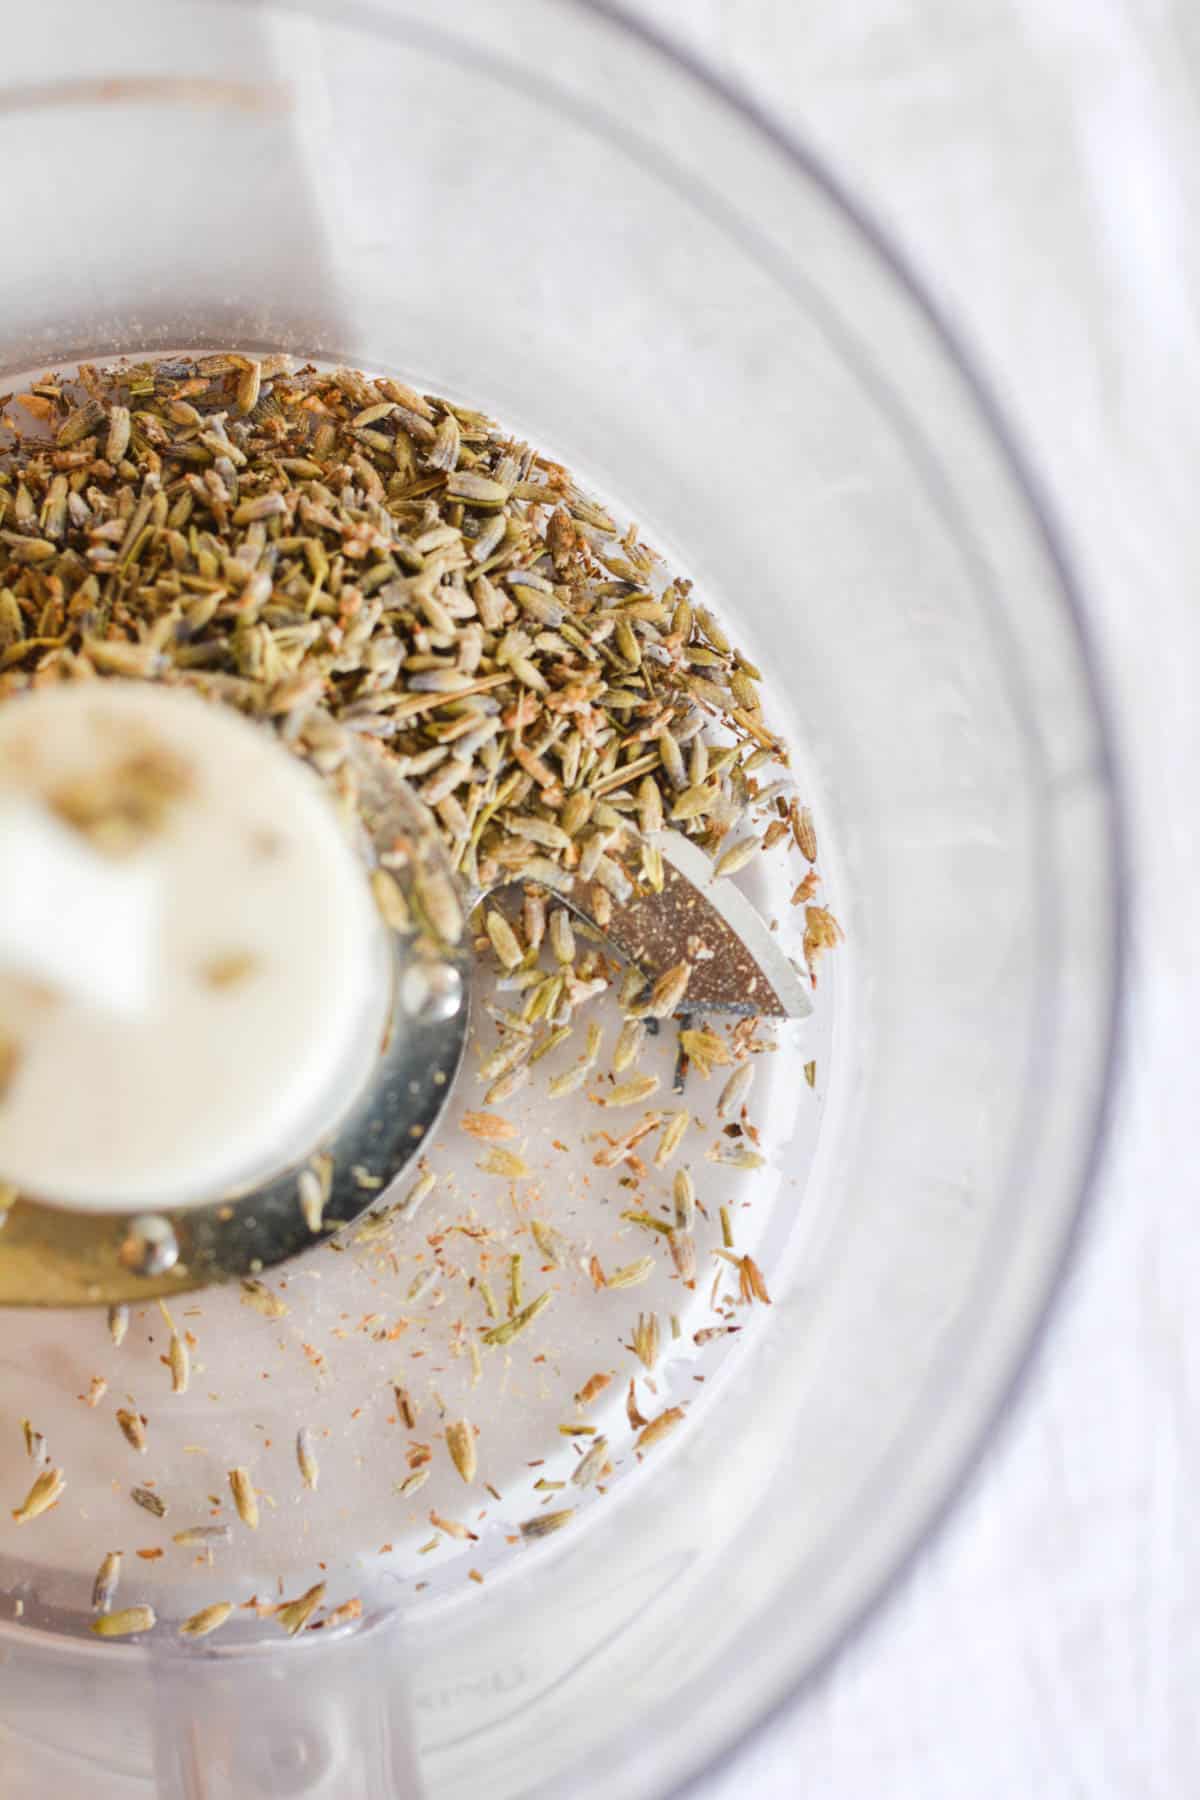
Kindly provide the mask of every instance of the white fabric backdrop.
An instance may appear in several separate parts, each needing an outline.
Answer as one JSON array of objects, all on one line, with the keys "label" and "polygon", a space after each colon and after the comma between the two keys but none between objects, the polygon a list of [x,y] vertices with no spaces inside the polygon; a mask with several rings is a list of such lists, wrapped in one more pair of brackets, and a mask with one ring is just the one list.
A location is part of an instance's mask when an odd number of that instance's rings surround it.
[{"label": "white fabric backdrop", "polygon": [[628,0],[633,10],[719,67],[827,155],[904,243],[975,348],[1055,497],[1095,616],[1123,736],[1138,883],[1127,1077],[1108,1166],[1077,1264],[1021,1403],[948,1523],[884,1610],[792,1711],[701,1785],[702,1800],[808,1795],[830,1800],[1171,1800],[1200,1792],[1200,1540],[1191,1515],[1200,1472],[1200,1232],[1194,1224],[1200,1015],[1200,846],[1197,829],[1200,637],[1200,384],[1197,363],[1200,189],[1200,9],[1193,0],[869,0],[820,7],[793,0]]}]

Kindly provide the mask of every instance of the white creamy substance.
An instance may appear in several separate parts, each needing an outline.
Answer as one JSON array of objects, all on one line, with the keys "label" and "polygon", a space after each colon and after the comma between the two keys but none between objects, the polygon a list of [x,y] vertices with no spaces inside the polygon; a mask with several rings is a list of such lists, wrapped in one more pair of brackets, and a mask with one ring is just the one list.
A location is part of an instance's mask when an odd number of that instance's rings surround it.
[{"label": "white creamy substance", "polygon": [[[15,1067],[0,1116],[0,1167],[6,1180],[36,1196],[94,1209],[211,1200],[309,1147],[359,1085],[377,1046],[386,999],[382,939],[363,872],[321,782],[265,733],[229,709],[148,684],[105,681],[46,689],[0,706],[0,1023],[15,1052]],[[143,844],[121,855],[107,854],[55,810],[57,798],[141,755],[170,757],[183,785]]]}]

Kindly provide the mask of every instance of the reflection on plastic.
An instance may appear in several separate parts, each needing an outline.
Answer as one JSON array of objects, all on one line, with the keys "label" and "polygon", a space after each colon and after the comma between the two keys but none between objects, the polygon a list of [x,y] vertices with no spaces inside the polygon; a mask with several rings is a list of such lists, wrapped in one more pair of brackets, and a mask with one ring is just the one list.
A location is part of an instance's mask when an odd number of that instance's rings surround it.
[{"label": "reflection on plastic", "polygon": [[395,1617],[341,1640],[310,1640],[273,1649],[162,1655],[155,1661],[155,1790],[158,1800],[344,1800],[418,1800],[421,1792],[411,1728],[411,1707],[405,1684],[399,1621]]}]

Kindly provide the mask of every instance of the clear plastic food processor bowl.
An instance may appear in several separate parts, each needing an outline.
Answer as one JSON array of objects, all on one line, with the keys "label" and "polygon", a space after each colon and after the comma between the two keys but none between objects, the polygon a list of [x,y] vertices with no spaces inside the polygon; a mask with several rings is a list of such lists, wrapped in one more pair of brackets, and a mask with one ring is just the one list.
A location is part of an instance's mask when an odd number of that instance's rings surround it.
[{"label": "clear plastic food processor bowl", "polygon": [[[382,372],[486,411],[565,463],[694,581],[759,666],[820,832],[828,895],[848,942],[825,966],[805,1055],[819,1063],[813,1094],[787,1063],[765,1091],[775,1188],[759,1254],[771,1288],[670,1442],[567,1530],[500,1556],[483,1581],[418,1582],[377,1555],[380,1522],[330,1456],[322,1487],[331,1560],[361,1557],[362,1620],[286,1642],[272,1626],[191,1649],[158,1633],[131,1645],[95,1642],[86,1629],[98,1546],[77,1501],[27,1529],[9,1520],[27,1481],[19,1424],[48,1382],[67,1383],[80,1315],[12,1313],[0,1321],[4,1502],[0,1520],[0,1785],[6,1795],[388,1795],[663,1795],[706,1766],[782,1702],[863,1613],[946,1502],[1022,1365],[1057,1278],[1095,1156],[1111,1073],[1119,915],[1112,766],[1076,593],[1036,495],[988,402],[910,276],[829,175],[696,72],[598,8],[552,0],[402,0],[263,8],[205,0],[42,1],[9,19],[0,71],[4,270],[0,288],[0,391],[54,364],[180,349],[280,350]],[[223,1550],[223,1587],[270,1583],[268,1545]],[[368,1472],[384,1440],[358,1445]]]}]

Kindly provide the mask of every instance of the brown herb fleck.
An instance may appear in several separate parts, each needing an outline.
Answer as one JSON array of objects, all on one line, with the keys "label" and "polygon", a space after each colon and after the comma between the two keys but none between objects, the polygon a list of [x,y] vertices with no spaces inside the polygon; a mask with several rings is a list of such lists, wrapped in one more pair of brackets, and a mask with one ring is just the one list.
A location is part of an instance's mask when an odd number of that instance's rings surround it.
[{"label": "brown herb fleck", "polygon": [[724,1039],[715,1032],[706,1028],[680,1030],[679,1041],[682,1053],[701,1076],[707,1077],[715,1067],[728,1065],[732,1060],[730,1051]]},{"label": "brown herb fleck", "polygon": [[816,985],[816,970],[819,959],[827,951],[834,949],[844,939],[844,933],[831,912],[826,907],[810,904],[805,907],[806,923],[803,942],[804,953],[808,963],[814,986]]},{"label": "brown herb fleck", "polygon": [[105,1638],[115,1638],[133,1635],[152,1630],[158,1621],[151,1605],[137,1605],[115,1612],[105,1613],[93,1620],[90,1629],[95,1635]]},{"label": "brown herb fleck", "polygon": [[598,1435],[571,1473],[571,1482],[578,1487],[590,1487],[602,1475],[608,1463],[609,1441],[602,1435]]},{"label": "brown herb fleck", "polygon": [[26,1453],[30,1460],[38,1464],[45,1464],[49,1459],[45,1436],[34,1428],[30,1419],[22,1419],[22,1430]]},{"label": "brown herb fleck", "polygon": [[611,1374],[598,1372],[590,1376],[581,1389],[574,1396],[576,1404],[582,1407],[586,1407],[604,1391],[611,1383],[613,1378]]},{"label": "brown herb fleck", "polygon": [[677,1150],[690,1122],[690,1112],[680,1111],[670,1115],[664,1128],[662,1137],[653,1159],[656,1166],[665,1167]]},{"label": "brown herb fleck", "polygon": [[635,1451],[640,1452],[650,1448],[674,1430],[685,1418],[683,1407],[670,1407],[646,1424],[635,1442]]},{"label": "brown herb fleck", "polygon": [[189,1617],[180,1627],[180,1635],[189,1638],[199,1638],[206,1637],[222,1627],[232,1615],[234,1608],[231,1602],[216,1602],[205,1607]]},{"label": "brown herb fleck", "polygon": [[253,953],[246,951],[230,951],[213,956],[201,966],[200,975],[205,985],[217,991],[226,991],[244,985],[257,971],[260,965],[259,960]]},{"label": "brown herb fleck", "polygon": [[655,1019],[665,1019],[678,1009],[685,997],[692,973],[692,966],[688,961],[683,961],[664,972],[654,983],[648,1000],[645,1005],[646,1016]]},{"label": "brown herb fleck", "polygon": [[532,1301],[511,1318],[485,1332],[482,1338],[484,1344],[490,1346],[506,1345],[527,1328],[551,1302],[553,1298],[552,1292],[547,1290]]},{"label": "brown herb fleck", "polygon": [[190,1357],[186,1344],[177,1332],[172,1332],[167,1359],[172,1378],[172,1391],[178,1395],[187,1391],[190,1379]]},{"label": "brown herb fleck", "polygon": [[146,1417],[129,1409],[121,1408],[116,1411],[116,1420],[121,1431],[132,1448],[144,1455],[147,1447]]},{"label": "brown herb fleck", "polygon": [[790,819],[796,843],[806,860],[811,864],[816,863],[818,851],[816,835],[811,809],[807,807],[798,807],[794,802],[790,810]]},{"label": "brown herb fleck", "polygon": [[474,1429],[469,1421],[461,1420],[447,1425],[445,1429],[445,1440],[454,1466],[462,1480],[469,1485],[474,1479],[477,1468],[476,1441]]},{"label": "brown herb fleck", "polygon": [[527,1540],[534,1540],[553,1534],[568,1525],[574,1516],[574,1508],[539,1514],[523,1522],[520,1527],[521,1536]]},{"label": "brown herb fleck", "polygon": [[461,1116],[461,1127],[469,1135],[485,1143],[501,1143],[513,1140],[517,1135],[517,1127],[513,1121],[494,1114],[468,1111]]},{"label": "brown herb fleck", "polygon": [[772,1303],[761,1271],[752,1256],[745,1254],[739,1260],[739,1287],[742,1300],[747,1303],[756,1301],[768,1305]]},{"label": "brown herb fleck", "polygon": [[459,1541],[478,1541],[478,1535],[460,1522],[446,1518],[431,1508],[429,1519],[436,1529]]},{"label": "brown herb fleck", "polygon": [[602,1104],[611,1107],[617,1107],[639,1103],[654,1093],[659,1085],[659,1077],[652,1073],[645,1073],[630,1078],[614,1085],[602,1099]]},{"label": "brown herb fleck", "polygon": [[12,1511],[12,1517],[18,1525],[30,1522],[57,1504],[66,1486],[66,1481],[62,1470],[58,1468],[45,1470],[38,1476],[22,1504]]},{"label": "brown herb fleck", "polygon": [[311,1627],[312,1630],[335,1629],[359,1619],[363,1616],[363,1604],[361,1598],[355,1596],[330,1611],[322,1621]]},{"label": "brown herb fleck", "polygon": [[249,1472],[244,1466],[238,1466],[229,1471],[229,1479],[232,1496],[239,1518],[249,1529],[258,1530],[260,1519],[258,1500]]},{"label": "brown herb fleck", "polygon": [[318,1487],[320,1470],[318,1461],[313,1448],[311,1432],[303,1426],[297,1433],[296,1444],[296,1459],[305,1487],[313,1491]]},{"label": "brown herb fleck", "polygon": [[241,1281],[242,1303],[251,1307],[268,1319],[276,1320],[287,1316],[289,1309],[282,1299],[260,1280],[253,1278],[246,1278]]},{"label": "brown herb fleck", "polygon": [[660,1351],[660,1328],[657,1314],[640,1314],[632,1335],[632,1348],[647,1370],[652,1370],[657,1362]]},{"label": "brown herb fleck", "polygon": [[209,1549],[213,1547],[230,1545],[233,1538],[232,1528],[228,1525],[205,1525],[186,1528],[173,1534],[173,1542],[180,1547]]},{"label": "brown herb fleck", "polygon": [[516,1180],[528,1178],[532,1173],[532,1169],[525,1159],[516,1153],[499,1146],[494,1146],[477,1165],[482,1172],[498,1175],[507,1179]]},{"label": "brown herb fleck", "polygon": [[650,1276],[655,1266],[654,1256],[647,1255],[609,1273],[606,1282],[607,1288],[623,1288],[641,1284]]},{"label": "brown herb fleck", "polygon": [[99,1567],[94,1581],[92,1595],[92,1608],[94,1612],[104,1613],[109,1611],[117,1589],[121,1571],[122,1555],[121,1551],[114,1551],[106,1554]]},{"label": "brown herb fleck", "polygon": [[320,1581],[295,1600],[284,1604],[276,1608],[275,1617],[288,1636],[295,1636],[307,1625],[313,1614],[322,1603],[326,1590],[326,1582]]}]

